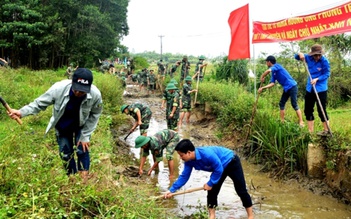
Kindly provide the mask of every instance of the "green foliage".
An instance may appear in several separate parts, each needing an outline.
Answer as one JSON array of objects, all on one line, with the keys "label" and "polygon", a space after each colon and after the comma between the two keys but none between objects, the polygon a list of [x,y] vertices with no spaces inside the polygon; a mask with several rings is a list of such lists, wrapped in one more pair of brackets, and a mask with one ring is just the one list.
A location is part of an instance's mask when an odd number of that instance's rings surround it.
[{"label": "green foliage", "polygon": [[211,80],[200,83],[199,88],[199,92],[198,97],[201,102],[204,103],[206,102],[210,104],[213,112],[217,116],[217,121],[221,127],[226,128],[234,125],[233,129],[241,130],[247,121],[250,116],[254,98],[253,95],[246,92],[245,87],[236,82],[220,82]]},{"label": "green foliage", "polygon": [[298,124],[288,122],[282,123],[278,120],[265,113],[258,113],[255,119],[255,124],[252,131],[252,137],[250,147],[250,155],[258,162],[266,165],[267,170],[276,169],[276,176],[279,177],[287,173],[295,171],[300,171],[305,174],[307,170],[307,148],[308,144],[311,140],[310,135],[306,130],[300,128]]},{"label": "green foliage", "polygon": [[[285,123],[280,122],[278,102],[281,96],[282,90],[281,86],[277,85],[260,94],[254,115],[255,99],[254,95],[247,91],[247,88],[237,82],[236,83],[211,80],[205,81],[199,84],[198,100],[203,104],[209,104],[212,110],[212,114],[216,116],[219,127],[216,136],[226,138],[235,136],[239,142],[241,138],[250,142],[242,142],[250,146],[243,148],[247,155],[256,160],[257,163],[264,164],[266,170],[275,171],[275,177],[281,177],[287,173],[298,171],[302,173],[306,173],[307,167],[307,144],[314,141],[306,128],[300,128],[296,120],[296,113],[287,101]],[[350,149],[350,144],[348,139],[350,136],[350,127],[344,123],[349,117],[349,111],[347,107],[344,111],[329,110],[329,115],[335,127],[333,138],[336,141],[327,147],[333,148],[333,152],[344,149]],[[329,152],[327,163],[331,166],[337,159],[337,153]],[[315,130],[321,130],[322,128],[320,123],[316,122]],[[302,99],[298,104],[303,110],[304,104]],[[249,129],[251,129],[251,135],[247,136]],[[252,127],[248,126],[253,119]],[[341,138],[346,135],[348,138]],[[248,140],[244,137],[250,137]]]},{"label": "green foliage", "polygon": [[6,1],[0,4],[0,48],[2,48],[2,56],[10,57],[12,67],[18,67],[19,65],[28,66],[33,69],[54,68],[61,67],[73,61],[79,63],[79,66],[92,68],[98,62],[98,58],[105,59],[113,54],[120,57],[126,50],[125,46],[120,44],[121,38],[128,34],[129,29],[127,23],[127,12],[128,0],[104,0],[100,1],[66,0],[38,1],[25,0],[23,1],[16,0],[14,1]]},{"label": "green foliage", "polygon": [[137,69],[141,69],[150,67],[149,66],[149,65],[147,61],[144,57],[140,56],[134,56],[133,58],[136,70]]},{"label": "green foliage", "polygon": [[[115,116],[117,107],[122,103],[121,99],[123,90],[117,78],[113,76],[94,72],[94,83],[100,90],[103,96],[104,109],[97,128],[93,134],[91,144],[91,174],[93,178],[85,185],[78,175],[67,177],[61,160],[58,154],[58,147],[53,129],[44,137],[44,132],[51,115],[51,110],[47,109],[36,116],[22,117],[23,125],[20,126],[6,115],[5,109],[1,106],[0,115],[0,218],[135,218],[172,218],[172,214],[168,212],[156,202],[148,199],[157,192],[153,184],[140,186],[119,177],[114,169],[115,165],[136,165],[135,160],[127,155],[121,156],[115,154],[116,145],[110,129],[113,124],[117,125],[123,123],[119,113]],[[0,94],[8,103],[12,107],[17,109],[30,102],[43,93],[55,82],[64,78],[61,71],[30,71],[26,69],[15,70],[0,68]],[[126,161],[129,163],[120,163]]]},{"label": "green foliage", "polygon": [[239,60],[229,61],[228,62],[227,57],[223,57],[222,63],[219,63],[216,69],[216,79],[219,80],[236,81],[240,83],[241,84],[246,84],[248,81],[248,68],[247,70],[248,61],[244,60]]}]

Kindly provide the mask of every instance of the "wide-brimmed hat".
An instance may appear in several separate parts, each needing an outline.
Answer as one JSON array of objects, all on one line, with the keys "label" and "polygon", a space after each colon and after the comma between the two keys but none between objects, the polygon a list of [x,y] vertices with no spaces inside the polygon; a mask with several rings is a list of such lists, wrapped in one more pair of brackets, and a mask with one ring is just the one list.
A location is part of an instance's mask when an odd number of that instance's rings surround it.
[{"label": "wide-brimmed hat", "polygon": [[140,148],[150,141],[151,138],[150,137],[142,136],[143,135],[139,136],[135,139],[135,148]]},{"label": "wide-brimmed hat", "polygon": [[176,78],[175,80],[174,78],[170,80],[170,83],[174,83],[172,84],[176,85],[179,83],[176,81]]},{"label": "wide-brimmed hat", "polygon": [[168,83],[166,88],[167,92],[169,90],[177,90],[177,87],[172,83]]},{"label": "wide-brimmed hat", "polygon": [[92,73],[89,69],[83,68],[78,68],[74,73],[72,79],[72,89],[78,91],[88,93],[90,92],[92,81],[93,83],[93,77]]},{"label": "wide-brimmed hat", "polygon": [[317,55],[315,54],[320,54],[320,55],[324,54],[324,52],[322,46],[318,44],[316,44],[311,47],[311,52],[307,54],[310,56]]}]

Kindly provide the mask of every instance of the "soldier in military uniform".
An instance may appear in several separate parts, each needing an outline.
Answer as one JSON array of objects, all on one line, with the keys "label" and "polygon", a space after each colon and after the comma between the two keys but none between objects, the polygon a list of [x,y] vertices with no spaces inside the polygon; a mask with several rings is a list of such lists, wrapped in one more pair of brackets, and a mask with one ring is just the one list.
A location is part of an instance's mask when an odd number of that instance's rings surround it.
[{"label": "soldier in military uniform", "polygon": [[147,89],[147,77],[148,73],[146,68],[145,68],[141,71],[140,76],[140,81],[139,86],[140,90],[139,90],[141,93],[142,89]]},{"label": "soldier in military uniform", "polygon": [[176,72],[178,67],[179,67],[181,63],[182,62],[178,61],[173,65],[172,66],[170,70],[169,69],[169,74],[171,78],[173,78],[175,73]]},{"label": "soldier in military uniform", "polygon": [[[182,105],[180,117],[179,122],[179,127],[181,127],[185,114],[186,116],[186,122],[188,125],[190,121],[191,111],[191,93],[197,92],[197,90],[196,89],[192,89],[191,85],[192,83],[192,78],[191,76],[187,76],[185,79],[185,82],[182,89]],[[195,76],[194,74],[193,78]]]},{"label": "soldier in military uniform", "polygon": [[67,76],[67,79],[72,79],[73,74],[74,72],[78,67],[77,65],[76,68],[73,68],[73,63],[70,63],[69,67],[66,69],[65,76]]},{"label": "soldier in military uniform", "polygon": [[147,76],[148,92],[148,96],[150,91],[151,91],[153,95],[155,93],[156,85],[156,83],[157,79],[153,69],[150,69],[149,74]]},{"label": "soldier in military uniform", "polygon": [[169,129],[176,131],[178,130],[178,124],[180,109],[180,96],[178,92],[177,91],[178,88],[172,83],[168,83],[168,84],[163,95],[161,109],[164,109],[165,102],[166,104],[166,118],[168,130]]},{"label": "soldier in military uniform", "polygon": [[183,58],[181,64],[181,75],[180,79],[181,83],[183,81],[185,77],[189,75],[190,63],[188,60],[187,56],[183,56]]},{"label": "soldier in military uniform", "polygon": [[140,126],[140,135],[147,136],[147,130],[148,130],[152,114],[150,108],[146,105],[139,103],[133,103],[135,104],[127,105],[125,104],[121,106],[121,112],[131,116],[135,119],[135,123],[132,128],[131,127],[130,133],[135,131],[134,130],[139,126]]},{"label": "soldier in military uniform", "polygon": [[147,157],[150,153],[150,150],[153,156],[154,162],[153,166],[149,169],[147,174],[150,175],[151,173],[158,165],[163,159],[163,150],[166,149],[166,158],[168,161],[169,173],[169,177],[171,180],[174,176],[174,167],[173,158],[174,150],[177,144],[180,140],[179,134],[172,130],[166,129],[156,133],[155,135],[146,137],[144,136],[138,136],[135,140],[135,148],[142,148],[142,156],[140,161],[139,174],[142,175],[143,173],[143,167]]},{"label": "soldier in military uniform", "polygon": [[[204,63],[205,58],[202,54],[199,58],[199,60],[196,65],[195,71],[196,77],[196,81],[198,77],[201,82],[202,82],[204,77],[204,67],[208,66],[207,65],[207,63]],[[198,74],[200,75],[197,75]]]}]

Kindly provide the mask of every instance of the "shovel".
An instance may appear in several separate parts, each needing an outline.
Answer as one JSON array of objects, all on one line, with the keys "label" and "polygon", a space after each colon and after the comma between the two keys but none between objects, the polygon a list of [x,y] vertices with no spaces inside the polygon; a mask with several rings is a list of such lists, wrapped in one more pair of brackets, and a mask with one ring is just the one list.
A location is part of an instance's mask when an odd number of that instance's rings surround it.
[{"label": "shovel", "polygon": [[[3,98],[0,96],[0,101],[5,108],[6,108],[7,112],[11,112],[12,110]],[[21,119],[17,117],[16,120],[18,124],[22,125],[22,120]]]},{"label": "shovel", "polygon": [[[193,188],[182,191],[177,191],[179,192],[172,193],[172,196],[180,195],[182,194],[191,193],[197,191],[204,190],[204,187],[196,187],[198,188]],[[151,199],[157,199],[164,198],[164,195],[158,195],[160,196],[155,196],[148,198]]]}]

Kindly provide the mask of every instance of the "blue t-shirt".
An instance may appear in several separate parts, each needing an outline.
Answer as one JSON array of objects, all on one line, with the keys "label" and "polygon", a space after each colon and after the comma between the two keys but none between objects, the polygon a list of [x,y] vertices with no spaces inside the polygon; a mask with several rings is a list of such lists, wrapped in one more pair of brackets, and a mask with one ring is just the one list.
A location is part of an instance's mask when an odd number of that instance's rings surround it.
[{"label": "blue t-shirt", "polygon": [[204,147],[199,147],[195,148],[195,160],[191,160],[184,163],[184,168],[182,173],[174,183],[169,190],[173,193],[182,187],[188,180],[191,174],[193,168],[197,170],[201,170],[209,172],[212,172],[209,181],[206,183],[211,187],[218,182],[224,170],[227,166],[232,160],[234,156],[235,152],[225,147],[217,146],[208,146]]},{"label": "blue t-shirt", "polygon": [[270,82],[273,83],[275,83],[275,81],[279,81],[277,82],[282,85],[285,92],[286,92],[293,87],[297,85],[297,83],[292,77],[286,69],[279,64],[277,63],[270,67],[271,71],[271,78]]},{"label": "blue t-shirt", "polygon": [[[313,57],[314,56],[309,56],[308,54],[304,54],[305,59],[312,79],[318,78],[318,80],[316,84],[315,85],[317,92],[323,92],[328,90],[328,79],[330,76],[330,66],[329,62],[327,58],[323,56],[316,62]],[[313,91],[313,88],[311,84],[311,80],[309,74],[308,76],[306,86],[306,91],[311,92]],[[300,60],[299,55],[295,53],[295,58],[296,60]]]}]

